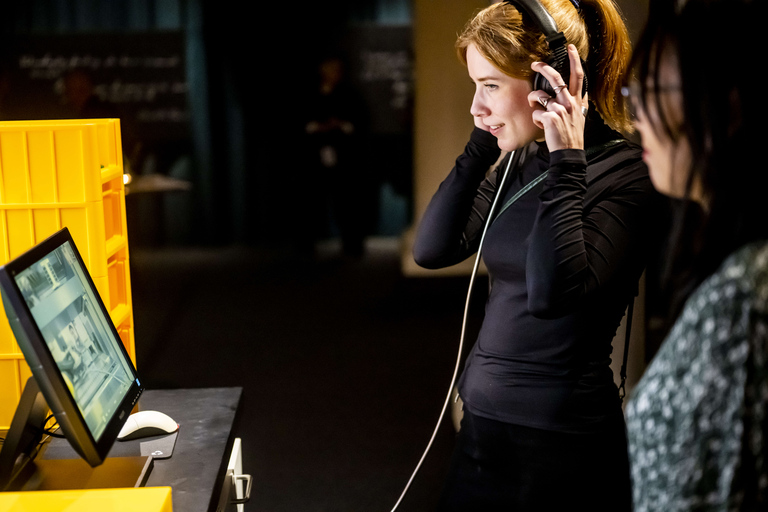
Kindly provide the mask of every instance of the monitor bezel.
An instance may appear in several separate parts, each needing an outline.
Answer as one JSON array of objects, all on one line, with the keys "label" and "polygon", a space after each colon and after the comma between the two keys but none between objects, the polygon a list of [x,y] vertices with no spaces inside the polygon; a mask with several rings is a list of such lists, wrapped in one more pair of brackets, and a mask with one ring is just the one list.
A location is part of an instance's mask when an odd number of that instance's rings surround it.
[{"label": "monitor bezel", "polygon": [[[78,454],[94,468],[103,462],[144,389],[139,379],[134,365],[73,239],[69,230],[65,227],[17,257],[0,267],[0,289],[6,313],[19,346],[42,393],[66,438]],[[25,299],[14,278],[17,274],[68,242],[71,244],[75,257],[92,292],[99,311],[108,321],[104,322],[109,328],[132,374],[131,385],[97,441],[93,436],[53,357],[41,332],[34,320]]]}]

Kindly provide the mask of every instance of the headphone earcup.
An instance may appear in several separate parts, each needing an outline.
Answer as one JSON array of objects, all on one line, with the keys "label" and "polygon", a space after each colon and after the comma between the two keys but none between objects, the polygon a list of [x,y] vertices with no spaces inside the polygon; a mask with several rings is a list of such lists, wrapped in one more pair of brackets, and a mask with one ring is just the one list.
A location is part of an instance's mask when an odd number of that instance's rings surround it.
[{"label": "headphone earcup", "polygon": [[[555,96],[554,88],[544,76],[539,73],[535,73],[533,77],[533,90],[535,91],[539,90],[543,91],[550,96]],[[570,79],[570,63],[567,61],[559,66],[550,63],[559,73],[563,79],[563,83],[568,84]],[[588,81],[585,73],[582,91],[582,95],[586,94],[588,90]],[[586,64],[582,59],[582,68],[586,70]]]}]

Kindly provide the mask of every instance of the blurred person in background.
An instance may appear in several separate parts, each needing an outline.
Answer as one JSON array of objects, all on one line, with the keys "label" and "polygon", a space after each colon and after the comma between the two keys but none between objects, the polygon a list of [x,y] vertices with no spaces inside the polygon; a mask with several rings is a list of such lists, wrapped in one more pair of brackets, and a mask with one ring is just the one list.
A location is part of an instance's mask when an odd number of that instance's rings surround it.
[{"label": "blurred person in background", "polygon": [[301,188],[306,199],[303,235],[303,242],[313,245],[316,239],[328,236],[331,226],[335,227],[341,242],[343,255],[355,258],[364,254],[366,236],[370,233],[375,214],[372,206],[376,204],[372,177],[364,170],[368,127],[368,114],[364,100],[348,78],[346,61],[337,54],[329,54],[322,59],[318,67],[318,81],[311,95],[306,114],[305,130],[307,157],[306,169],[302,170]]}]

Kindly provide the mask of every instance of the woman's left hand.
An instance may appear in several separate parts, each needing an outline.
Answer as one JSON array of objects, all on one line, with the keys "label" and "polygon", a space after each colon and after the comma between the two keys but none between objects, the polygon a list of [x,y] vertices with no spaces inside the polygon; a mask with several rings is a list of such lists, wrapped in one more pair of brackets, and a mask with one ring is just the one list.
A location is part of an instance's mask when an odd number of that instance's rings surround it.
[{"label": "woman's left hand", "polygon": [[551,66],[542,62],[534,62],[531,66],[534,71],[543,75],[553,86],[557,94],[553,97],[549,97],[546,93],[540,90],[531,92],[528,97],[529,104],[533,107],[538,107],[533,113],[532,117],[535,125],[544,130],[547,146],[550,151],[565,149],[584,149],[584,135],[585,117],[582,111],[582,107],[588,107],[588,99],[586,93],[582,98],[582,89],[584,78],[584,73],[578,52],[574,45],[568,44],[568,51],[570,66],[570,82],[566,87],[560,74]]}]

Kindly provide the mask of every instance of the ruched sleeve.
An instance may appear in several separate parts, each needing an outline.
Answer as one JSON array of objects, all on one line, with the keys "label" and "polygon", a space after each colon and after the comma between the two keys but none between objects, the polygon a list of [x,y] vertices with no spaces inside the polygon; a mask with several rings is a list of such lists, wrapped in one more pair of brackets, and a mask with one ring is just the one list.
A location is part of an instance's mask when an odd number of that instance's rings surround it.
[{"label": "ruched sleeve", "polygon": [[496,138],[486,131],[475,128],[472,133],[463,153],[456,160],[455,165],[449,175],[442,183],[430,202],[420,222],[413,249],[414,258],[417,264],[425,268],[435,269],[450,266],[465,260],[477,250],[480,234],[490,205],[496,192],[498,172],[494,171],[486,180],[486,174],[498,159],[501,153],[497,145]]},{"label": "ruched sleeve", "polygon": [[557,317],[571,312],[580,305],[589,294],[610,283],[614,277],[626,275],[628,269],[643,267],[637,261],[646,253],[649,204],[656,197],[641,158],[618,160],[613,166],[603,167],[598,175],[590,178],[590,187],[600,191],[599,195],[586,202],[588,173],[585,152],[580,150],[563,150],[550,153],[550,169],[540,196],[540,206],[530,238],[530,245],[526,262],[529,309],[535,316],[543,318]]}]

